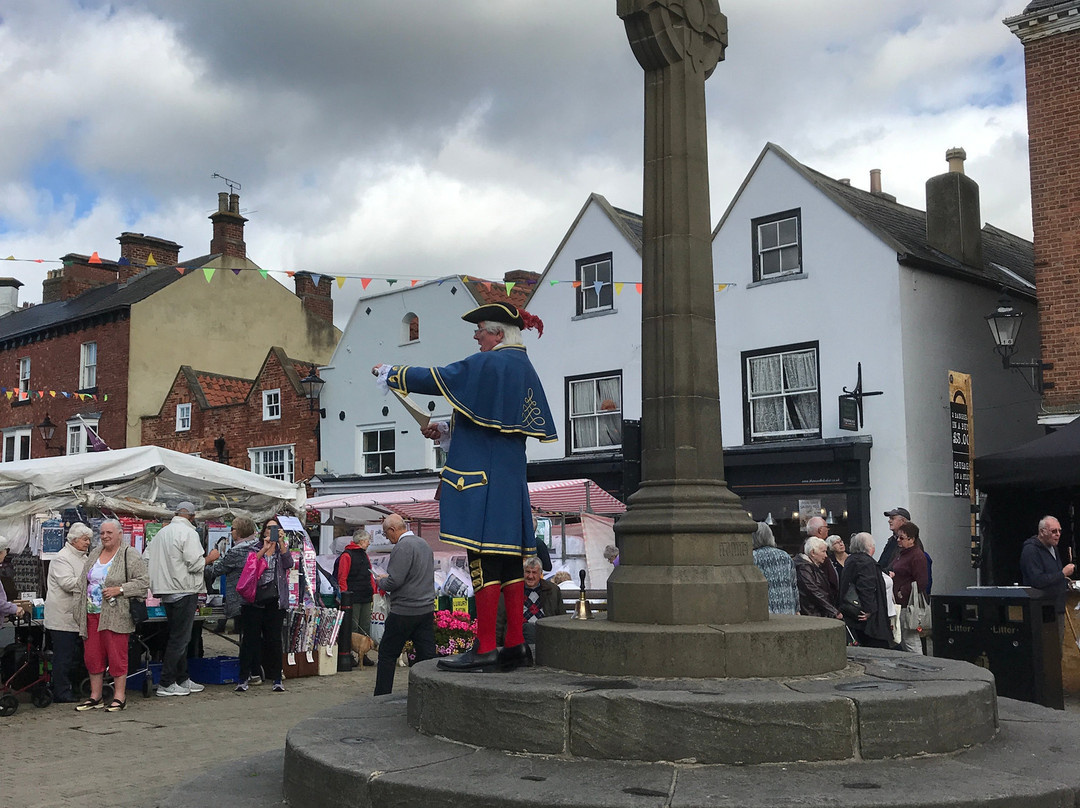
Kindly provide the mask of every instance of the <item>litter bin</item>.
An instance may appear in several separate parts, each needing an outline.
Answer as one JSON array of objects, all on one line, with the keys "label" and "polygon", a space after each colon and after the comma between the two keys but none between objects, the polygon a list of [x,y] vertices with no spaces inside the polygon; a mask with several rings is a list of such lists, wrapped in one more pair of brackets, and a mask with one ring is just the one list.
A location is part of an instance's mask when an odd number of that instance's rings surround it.
[{"label": "litter bin", "polygon": [[971,587],[951,594],[931,596],[933,648],[935,656],[966,661],[988,669],[994,674],[998,696],[1036,703],[1056,709],[1064,709],[1061,668],[1061,653],[1054,599],[1037,589],[1024,587]]}]

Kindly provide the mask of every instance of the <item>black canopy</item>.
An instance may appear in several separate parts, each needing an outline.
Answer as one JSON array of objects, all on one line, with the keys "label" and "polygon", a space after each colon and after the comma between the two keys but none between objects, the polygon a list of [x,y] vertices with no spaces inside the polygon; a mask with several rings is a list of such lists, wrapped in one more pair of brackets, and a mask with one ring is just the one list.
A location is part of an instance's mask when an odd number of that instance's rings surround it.
[{"label": "black canopy", "polygon": [[1080,487],[1080,418],[1054,432],[1009,450],[977,458],[974,465],[976,488],[989,492],[1004,488],[1038,491]]}]

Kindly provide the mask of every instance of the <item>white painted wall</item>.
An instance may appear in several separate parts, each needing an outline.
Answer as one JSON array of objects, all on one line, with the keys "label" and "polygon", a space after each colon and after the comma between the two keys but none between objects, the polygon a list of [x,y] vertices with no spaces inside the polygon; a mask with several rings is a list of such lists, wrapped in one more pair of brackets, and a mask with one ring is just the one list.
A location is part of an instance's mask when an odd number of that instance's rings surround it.
[{"label": "white painted wall", "polygon": [[[623,374],[623,419],[641,418],[641,298],[634,286],[641,281],[641,260],[637,251],[598,203],[589,203],[551,262],[528,306],[530,312],[541,317],[545,324],[545,335],[537,341],[533,332],[526,332],[524,338],[531,360],[543,383],[560,437],[559,443],[528,442],[529,460],[555,459],[567,456],[569,444],[566,425],[566,377],[621,369]],[[576,279],[576,260],[612,252],[612,272],[616,283],[624,282],[621,293],[614,296],[614,312],[576,317],[576,289],[569,283]],[[551,280],[566,281],[552,286]]]},{"label": "white painted wall", "polygon": [[[1014,371],[1005,371],[993,349],[993,341],[984,316],[995,309],[999,292],[929,272],[901,267],[899,275],[903,317],[901,329],[904,354],[903,378],[907,412],[906,435],[909,496],[905,505],[920,528],[925,547],[934,560],[934,591],[944,593],[977,583],[970,562],[969,500],[953,497],[948,375],[949,370],[971,374],[975,456],[1001,451],[1042,435],[1036,419],[1040,399]],[[1038,353],[1038,327],[1034,304],[1016,303],[1028,316],[1019,339],[1018,362]]]},{"label": "white painted wall", "polygon": [[[392,424],[396,430],[396,471],[432,468],[434,458],[432,442],[420,435],[418,425],[398,402],[378,391],[370,368],[379,363],[437,366],[456,361],[478,350],[472,335],[476,328],[459,317],[479,304],[457,277],[440,283],[436,281],[361,298],[354,309],[328,367],[321,374],[326,381],[321,398],[327,414],[322,423],[322,456],[330,475],[361,474],[360,431],[366,425]],[[420,318],[419,340],[408,343],[402,322],[410,311]],[[425,410],[431,400],[435,403],[434,415],[450,416],[450,409],[442,397],[412,395]]]}]

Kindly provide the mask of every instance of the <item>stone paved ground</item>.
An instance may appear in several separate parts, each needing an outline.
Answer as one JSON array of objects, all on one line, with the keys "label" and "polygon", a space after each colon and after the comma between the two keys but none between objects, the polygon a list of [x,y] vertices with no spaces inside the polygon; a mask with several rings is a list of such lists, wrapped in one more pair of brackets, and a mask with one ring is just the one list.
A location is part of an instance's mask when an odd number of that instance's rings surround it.
[{"label": "stone paved ground", "polygon": [[[207,686],[205,692],[184,697],[146,699],[133,691],[126,711],[111,714],[98,710],[78,714],[71,705],[55,705],[40,710],[24,700],[14,715],[0,719],[0,808],[56,808],[63,805],[81,808],[152,808],[175,785],[229,760],[265,752],[281,754],[288,728],[309,715],[374,691],[374,667],[329,676],[288,680],[286,693],[272,693],[269,684],[251,688],[246,694],[235,694],[232,685]],[[206,656],[235,654],[236,647],[207,633],[205,643]],[[407,687],[407,671],[400,669],[395,683],[399,691]]]},{"label": "stone paved ground", "polygon": [[[227,761],[263,753],[280,755],[288,729],[305,717],[374,691],[374,667],[329,676],[288,680],[286,693],[273,694],[268,684],[253,688],[243,695],[235,694],[232,685],[208,686],[204,693],[181,698],[144,698],[133,692],[129,706],[123,713],[76,713],[70,704],[38,709],[25,700],[14,715],[0,720],[0,808],[154,808],[174,786]],[[235,646],[208,634],[204,645],[207,656],[235,653]],[[395,692],[406,690],[407,671],[399,668]],[[1067,710],[1080,715],[1080,695],[1068,698]]]}]

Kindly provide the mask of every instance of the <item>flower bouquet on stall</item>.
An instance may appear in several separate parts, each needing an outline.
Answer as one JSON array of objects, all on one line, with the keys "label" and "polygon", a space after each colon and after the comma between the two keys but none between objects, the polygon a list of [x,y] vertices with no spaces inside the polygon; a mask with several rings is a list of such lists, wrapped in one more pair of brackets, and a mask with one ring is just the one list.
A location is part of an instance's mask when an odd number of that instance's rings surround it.
[{"label": "flower bouquet on stall", "polygon": [[[436,656],[448,656],[464,653],[472,644],[476,636],[476,621],[468,612],[441,610],[434,613]],[[415,660],[415,653],[411,641],[404,647],[411,665]]]}]

